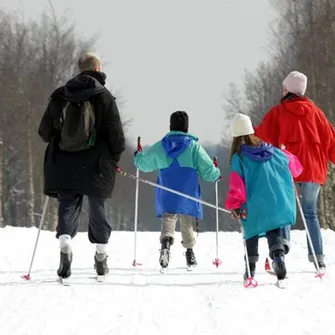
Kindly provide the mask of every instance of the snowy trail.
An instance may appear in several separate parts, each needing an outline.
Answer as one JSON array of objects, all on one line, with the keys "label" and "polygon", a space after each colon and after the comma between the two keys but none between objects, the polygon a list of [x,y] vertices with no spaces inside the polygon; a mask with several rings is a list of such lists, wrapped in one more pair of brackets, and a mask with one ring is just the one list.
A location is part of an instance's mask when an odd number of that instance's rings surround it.
[{"label": "snowy trail", "polygon": [[0,231],[0,335],[77,334],[160,335],[184,334],[281,334],[312,334],[335,335],[334,317],[335,303],[335,232],[323,231],[327,265],[327,274],[322,282],[314,277],[313,266],[307,261],[305,233],[292,231],[292,251],[287,257],[289,276],[289,287],[283,291],[274,286],[275,278],[264,272],[264,261],[267,254],[266,240],[260,240],[260,259],[257,270],[258,287],[254,289],[245,289],[242,284],[243,264],[243,247],[240,233],[219,233],[220,248],[219,253],[222,263],[218,269],[211,263],[215,256],[215,233],[200,233],[195,250],[199,265],[193,272],[186,272],[184,251],[180,245],[180,234],[176,232],[176,241],[172,248],[171,269],[165,275],[159,274],[158,257],[158,233],[139,233],[137,261],[144,264],[135,268],[131,266],[133,259],[133,234],[128,232],[113,232],[109,250],[109,264],[112,270],[104,283],[95,283],[93,265],[94,247],[88,242],[86,234],[78,234],[73,242],[74,256],[70,286],[66,287],[57,283],[55,272],[58,266],[59,256],[58,242],[50,232],[42,231],[30,282],[20,278],[28,269],[37,229],[31,229],[6,227]]}]

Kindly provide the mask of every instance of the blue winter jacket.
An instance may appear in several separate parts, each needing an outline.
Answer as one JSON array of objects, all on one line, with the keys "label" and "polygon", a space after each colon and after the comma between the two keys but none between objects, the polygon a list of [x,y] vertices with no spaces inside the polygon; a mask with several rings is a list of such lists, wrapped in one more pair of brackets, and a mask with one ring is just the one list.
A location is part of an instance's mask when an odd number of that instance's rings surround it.
[{"label": "blue winter jacket", "polygon": [[[201,191],[198,179],[198,175],[206,181],[214,182],[220,178],[220,170],[214,166],[213,162],[202,146],[198,142],[198,138],[188,133],[173,131],[167,134],[162,140],[154,144],[150,149],[145,152],[138,152],[134,158],[134,164],[143,172],[160,171],[157,180],[157,184],[161,185],[186,194],[201,200]],[[189,215],[202,220],[203,214],[202,206],[200,203],[158,188],[156,188],[156,215],[159,217],[165,213],[182,214]]]}]

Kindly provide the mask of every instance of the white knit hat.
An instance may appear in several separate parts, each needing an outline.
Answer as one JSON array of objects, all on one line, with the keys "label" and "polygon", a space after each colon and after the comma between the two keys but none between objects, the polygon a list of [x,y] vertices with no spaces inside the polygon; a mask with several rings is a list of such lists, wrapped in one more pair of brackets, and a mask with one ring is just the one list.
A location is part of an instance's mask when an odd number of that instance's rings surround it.
[{"label": "white knit hat", "polygon": [[231,128],[232,134],[233,137],[237,137],[252,134],[254,134],[254,131],[250,117],[247,115],[239,113],[240,114],[236,114],[232,120]]},{"label": "white knit hat", "polygon": [[283,87],[287,89],[290,92],[299,95],[304,95],[306,91],[307,87],[307,76],[297,71],[293,71],[288,74],[288,75],[283,82]]}]

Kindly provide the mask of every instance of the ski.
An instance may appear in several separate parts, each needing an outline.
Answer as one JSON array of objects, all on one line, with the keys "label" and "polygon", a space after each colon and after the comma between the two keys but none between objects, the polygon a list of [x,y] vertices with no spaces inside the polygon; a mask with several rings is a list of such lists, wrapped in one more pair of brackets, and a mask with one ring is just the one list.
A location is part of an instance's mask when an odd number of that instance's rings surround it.
[{"label": "ski", "polygon": [[57,277],[59,278],[59,282],[64,286],[70,286],[69,278],[67,278]]},{"label": "ski", "polygon": [[105,275],[97,275],[96,280],[98,282],[104,282],[106,277]]},{"label": "ski", "polygon": [[278,280],[275,285],[280,289],[284,289],[287,288],[287,281],[285,280]]},{"label": "ski", "polygon": [[168,268],[167,267],[163,267],[160,269],[160,273],[163,274],[164,274],[168,272]]},{"label": "ski", "polygon": [[188,272],[192,272],[195,268],[195,266],[191,265],[192,266],[187,266],[186,271]]}]

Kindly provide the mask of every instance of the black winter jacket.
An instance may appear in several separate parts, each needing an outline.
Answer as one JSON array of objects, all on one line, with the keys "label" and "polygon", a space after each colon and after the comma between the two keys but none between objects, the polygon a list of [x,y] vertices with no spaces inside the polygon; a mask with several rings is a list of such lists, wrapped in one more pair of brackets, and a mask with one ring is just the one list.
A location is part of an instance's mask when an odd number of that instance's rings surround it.
[{"label": "black winter jacket", "polygon": [[[122,153],[125,149],[125,141],[123,129],[115,99],[105,86],[106,75],[101,72],[85,71],[72,79],[52,93],[48,106],[42,118],[38,133],[43,140],[48,143],[44,159],[44,193],[52,197],[57,197],[59,192],[109,198],[112,194],[115,181],[116,167]],[[88,99],[93,104],[95,113],[95,120],[97,128],[97,138],[95,147],[87,151],[73,153],[69,152],[64,152],[59,149],[60,131],[60,118],[62,108],[67,101],[80,102]]]}]

